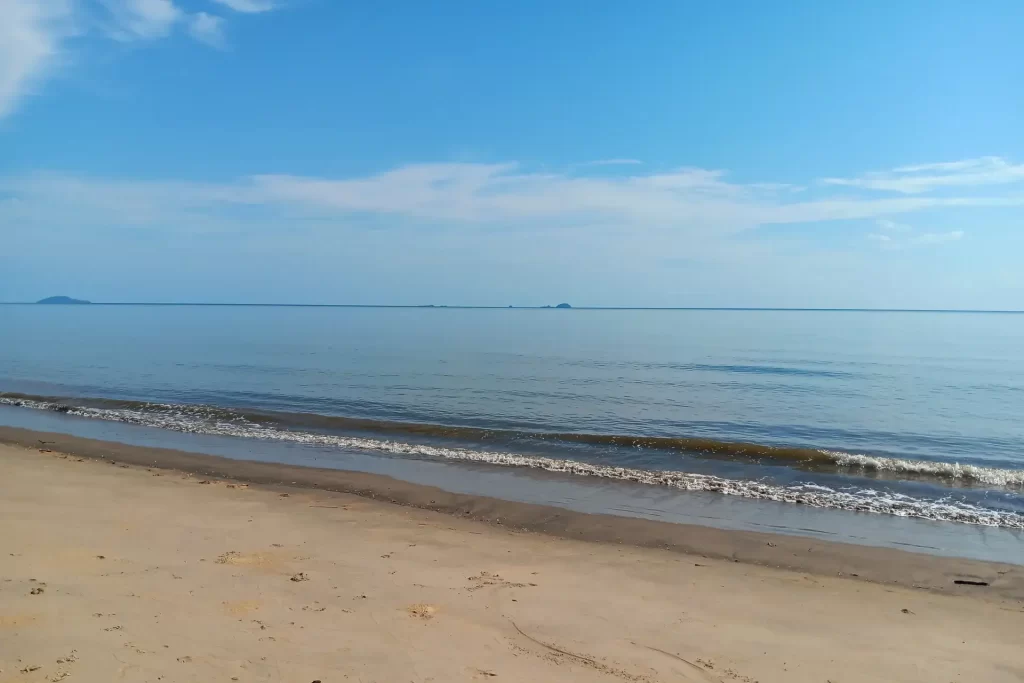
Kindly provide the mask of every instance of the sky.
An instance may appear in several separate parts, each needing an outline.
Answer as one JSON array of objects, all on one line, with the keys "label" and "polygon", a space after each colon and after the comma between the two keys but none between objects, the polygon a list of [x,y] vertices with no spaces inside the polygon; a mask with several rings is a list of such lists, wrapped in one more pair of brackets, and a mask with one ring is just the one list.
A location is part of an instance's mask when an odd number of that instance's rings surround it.
[{"label": "sky", "polygon": [[98,301],[499,305],[716,306],[1024,309],[1024,4],[1018,0],[737,1],[518,0],[514,2],[287,0],[0,0],[0,301],[30,301],[59,293]]}]

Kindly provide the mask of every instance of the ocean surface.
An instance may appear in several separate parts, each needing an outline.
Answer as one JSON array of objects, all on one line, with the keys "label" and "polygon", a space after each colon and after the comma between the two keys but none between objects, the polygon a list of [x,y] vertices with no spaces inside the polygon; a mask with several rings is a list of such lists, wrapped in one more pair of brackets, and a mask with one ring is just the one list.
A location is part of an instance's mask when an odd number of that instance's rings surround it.
[{"label": "ocean surface", "polygon": [[1009,533],[1016,544],[1024,535],[1024,315],[975,313],[716,310],[582,310],[211,306],[66,306],[2,305],[0,309],[0,424],[37,427],[43,413],[52,425],[116,423],[168,434],[187,434],[261,444],[287,462],[304,450],[387,460],[391,472],[403,462],[459,464],[458,478],[516,471],[521,486],[606,486],[626,481],[614,496],[669,495],[703,501],[768,502],[784,516],[789,508],[829,511],[831,520],[925,519],[933,529],[989,529]]}]

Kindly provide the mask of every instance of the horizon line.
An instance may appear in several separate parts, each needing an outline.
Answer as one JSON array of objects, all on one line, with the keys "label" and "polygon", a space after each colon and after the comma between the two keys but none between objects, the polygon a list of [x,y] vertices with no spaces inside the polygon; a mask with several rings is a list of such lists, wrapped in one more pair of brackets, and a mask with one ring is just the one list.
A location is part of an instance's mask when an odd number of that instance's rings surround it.
[{"label": "horizon line", "polygon": [[571,306],[567,308],[559,308],[555,305],[525,306],[422,304],[326,304],[304,303],[248,303],[214,302],[90,302],[84,304],[72,303],[47,303],[23,301],[19,302],[0,302],[0,305],[33,306],[131,306],[262,307],[329,308],[378,308],[433,309],[520,310],[631,310],[666,311],[703,311],[852,312],[905,313],[972,313],[1017,314],[1024,313],[1024,309],[967,309],[835,307],[683,306]]}]

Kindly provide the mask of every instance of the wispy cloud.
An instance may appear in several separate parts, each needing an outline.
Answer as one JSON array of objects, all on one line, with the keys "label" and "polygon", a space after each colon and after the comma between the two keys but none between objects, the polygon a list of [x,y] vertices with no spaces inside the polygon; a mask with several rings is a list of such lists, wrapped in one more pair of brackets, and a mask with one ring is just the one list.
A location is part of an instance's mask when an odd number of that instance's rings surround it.
[{"label": "wispy cloud", "polygon": [[0,0],[0,119],[11,113],[19,100],[31,92],[60,65],[63,41],[77,32],[72,0]]},{"label": "wispy cloud", "polygon": [[222,48],[226,45],[223,30],[224,19],[204,12],[198,12],[191,17],[189,21],[189,32],[191,36],[197,40],[213,47]]},{"label": "wispy cloud", "polygon": [[879,219],[876,223],[882,232],[870,233],[866,236],[870,240],[876,242],[885,249],[903,249],[916,246],[937,245],[961,240],[965,235],[965,231],[959,230],[944,232],[918,232],[913,227],[887,219]]},{"label": "wispy cloud", "polygon": [[122,41],[151,40],[168,36],[174,25],[185,17],[185,13],[170,0],[104,0],[103,4],[109,13],[111,20],[106,23],[106,33],[113,39]]},{"label": "wispy cloud", "polygon": [[[122,42],[139,42],[160,40],[182,29],[201,43],[220,48],[224,47],[224,19],[208,12],[189,12],[173,0],[0,0],[0,120],[11,114],[25,97],[38,90],[64,66],[71,64],[67,48],[68,39],[88,34]],[[275,9],[277,5],[266,0],[221,0],[220,4],[237,12],[256,13]]]},{"label": "wispy cloud", "polygon": [[945,188],[961,188],[1024,183],[1024,164],[1013,164],[1000,157],[989,156],[959,161],[902,166],[888,171],[869,172],[850,178],[825,178],[822,182],[829,185],[906,194],[922,194]]},{"label": "wispy cloud", "polygon": [[21,211],[51,212],[62,209],[80,218],[92,216],[101,221],[130,221],[135,225],[180,219],[183,214],[213,218],[242,210],[262,212],[262,216],[304,216],[327,220],[370,216],[391,217],[389,224],[441,223],[455,229],[502,226],[527,226],[548,230],[584,226],[623,231],[667,231],[677,235],[725,236],[767,224],[823,223],[855,219],[878,220],[875,240],[903,244],[932,244],[959,239],[964,233],[919,232],[891,218],[937,207],[954,208],[1024,205],[1024,198],[1000,195],[961,197],[904,197],[898,198],[807,196],[775,185],[732,183],[723,171],[689,168],[666,172],[611,177],[578,173],[534,173],[514,163],[442,163],[405,165],[381,173],[347,178],[321,178],[291,175],[254,175],[223,183],[172,181],[132,182],[42,173],[0,179],[0,192],[21,200]]},{"label": "wispy cloud", "polygon": [[271,0],[213,0],[217,3],[238,12],[247,13],[260,13],[272,10],[277,5]]},{"label": "wispy cloud", "polygon": [[964,231],[958,230],[941,233],[926,233],[920,234],[912,238],[911,242],[915,244],[939,244],[958,241],[964,237]]},{"label": "wispy cloud", "polygon": [[888,233],[904,233],[913,231],[912,227],[906,224],[897,222],[890,219],[880,219],[876,221],[876,223],[879,229]]},{"label": "wispy cloud", "polygon": [[629,158],[613,158],[611,159],[605,159],[582,162],[575,165],[579,168],[591,167],[612,166],[641,165],[644,163],[640,160]]}]

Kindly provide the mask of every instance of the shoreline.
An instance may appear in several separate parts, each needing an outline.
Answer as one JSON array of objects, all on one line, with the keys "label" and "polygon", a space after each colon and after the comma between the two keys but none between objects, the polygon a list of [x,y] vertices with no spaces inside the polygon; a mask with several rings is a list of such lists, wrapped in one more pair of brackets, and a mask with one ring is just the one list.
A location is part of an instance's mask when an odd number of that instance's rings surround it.
[{"label": "shoreline", "polygon": [[[451,493],[435,487],[401,481],[384,475],[241,460],[169,449],[138,446],[11,427],[0,427],[0,443],[23,447],[48,450],[91,459],[180,472],[255,485],[277,491],[302,490],[354,495],[402,506],[438,512],[510,530],[612,546],[662,549],[691,556],[724,560],[827,577],[851,577],[867,582],[953,594],[1024,601],[1024,566],[930,555],[896,549],[854,545],[780,534],[732,530],[611,515],[576,512],[562,508],[503,500],[484,496]],[[980,582],[988,585],[958,584],[954,581]]]},{"label": "shoreline", "polygon": [[[594,432],[522,431],[500,427],[460,426],[197,404],[163,404],[127,399],[49,396],[0,391],[0,424],[133,444],[317,467],[293,445],[345,454],[361,462],[338,463],[339,468],[380,473],[460,492],[573,508],[585,513],[610,512],[633,507],[632,495],[610,496],[608,505],[596,504],[597,497],[579,507],[555,490],[509,493],[499,485],[481,486],[482,481],[504,476],[507,484],[530,471],[570,478],[570,487],[637,485],[637,499],[662,499],[652,507],[639,505],[637,515],[668,521],[708,525],[701,494],[743,502],[715,511],[713,525],[776,533],[775,522],[762,523],[766,514],[787,517],[794,533],[850,543],[912,549],[990,561],[1024,564],[1024,500],[1021,496],[1024,471],[995,462],[983,464],[877,455],[682,436],[664,437]],[[462,478],[461,483],[429,473],[443,464],[492,467],[492,476]],[[199,440],[226,438],[237,443],[256,441],[265,444],[222,448]],[[889,521],[879,523],[845,513],[866,512],[884,515]],[[931,522],[953,522],[982,530],[976,534]],[[400,472],[383,465],[388,460],[405,462]],[[142,434],[147,429],[163,435],[152,439]],[[499,475],[493,465],[509,471]]]}]

